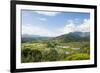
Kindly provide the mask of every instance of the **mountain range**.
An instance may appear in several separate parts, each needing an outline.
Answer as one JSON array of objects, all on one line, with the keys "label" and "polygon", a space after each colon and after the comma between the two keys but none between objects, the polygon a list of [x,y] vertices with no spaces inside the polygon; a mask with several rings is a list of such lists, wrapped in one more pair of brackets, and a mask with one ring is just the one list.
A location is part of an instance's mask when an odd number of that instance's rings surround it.
[{"label": "mountain range", "polygon": [[88,41],[90,40],[90,32],[70,32],[72,33],[62,35],[54,38],[52,39],[57,40],[61,40],[63,42],[75,42]]},{"label": "mountain range", "polygon": [[55,37],[49,37],[37,35],[33,35],[23,34],[22,37],[22,42],[26,42],[29,41],[27,42],[31,41],[35,41],[46,40],[51,40],[49,41],[54,40],[58,40],[64,42],[70,42],[83,41],[89,41],[90,39],[90,32],[70,32],[72,33],[65,34]]}]

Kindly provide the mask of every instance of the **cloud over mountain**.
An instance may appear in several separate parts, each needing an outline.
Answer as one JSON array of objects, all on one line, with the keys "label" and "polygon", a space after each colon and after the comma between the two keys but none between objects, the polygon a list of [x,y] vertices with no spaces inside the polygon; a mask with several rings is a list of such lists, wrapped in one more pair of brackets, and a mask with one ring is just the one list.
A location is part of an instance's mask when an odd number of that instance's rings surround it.
[{"label": "cloud over mountain", "polygon": [[67,34],[71,32],[90,32],[90,20],[88,19],[84,19],[83,23],[79,25],[77,25],[72,22],[68,24],[66,24],[63,28],[55,29],[55,31],[52,31],[52,29],[50,30],[46,28],[41,26],[37,26],[32,24],[27,24],[22,26],[22,34],[28,34],[35,35],[48,36],[55,37],[53,36],[58,36],[63,34]]},{"label": "cloud over mountain", "polygon": [[75,32],[90,32],[90,20],[88,19],[84,19],[83,23],[78,25],[76,23],[75,25],[73,21],[68,24],[66,24],[64,28],[63,27],[62,32],[66,34],[66,33]]}]

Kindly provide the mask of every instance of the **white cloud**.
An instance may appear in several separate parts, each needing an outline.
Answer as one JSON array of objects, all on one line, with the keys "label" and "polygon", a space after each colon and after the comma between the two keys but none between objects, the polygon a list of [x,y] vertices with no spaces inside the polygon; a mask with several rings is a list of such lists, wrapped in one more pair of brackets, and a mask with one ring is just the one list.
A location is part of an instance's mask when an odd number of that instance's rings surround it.
[{"label": "white cloud", "polygon": [[45,11],[35,11],[36,13],[48,16],[54,16],[58,14],[59,13],[61,12],[51,12],[47,11],[49,12]]},{"label": "white cloud", "polygon": [[78,27],[78,31],[85,32],[89,32],[90,30],[90,20],[84,19],[84,23],[79,26]]},{"label": "white cloud", "polygon": [[52,32],[49,30],[43,27],[31,25],[32,24],[25,24],[27,25],[22,25],[22,34],[37,35],[44,36],[51,36],[52,37],[58,35],[56,34],[53,32]]},{"label": "white cloud", "polygon": [[64,28],[62,30],[64,34],[72,32],[89,32],[90,30],[90,20],[88,19],[84,19],[84,22],[81,24],[74,24],[72,20],[69,24],[66,24]]},{"label": "white cloud", "polygon": [[44,36],[48,36],[52,37],[59,36],[65,34],[67,34],[71,32],[90,32],[90,20],[88,19],[84,19],[84,22],[81,24],[74,24],[73,21],[68,24],[66,24],[63,28],[59,28],[58,30],[58,28],[53,31],[51,30],[53,29],[50,30],[46,28],[45,28],[42,26],[38,26],[31,24],[22,25],[22,34],[36,35]]},{"label": "white cloud", "polygon": [[37,18],[42,21],[46,21],[48,19],[44,18]]},{"label": "white cloud", "polygon": [[71,23],[69,24],[68,24],[63,28],[63,32],[66,33],[64,34],[76,31],[77,28],[76,28],[75,24]]}]

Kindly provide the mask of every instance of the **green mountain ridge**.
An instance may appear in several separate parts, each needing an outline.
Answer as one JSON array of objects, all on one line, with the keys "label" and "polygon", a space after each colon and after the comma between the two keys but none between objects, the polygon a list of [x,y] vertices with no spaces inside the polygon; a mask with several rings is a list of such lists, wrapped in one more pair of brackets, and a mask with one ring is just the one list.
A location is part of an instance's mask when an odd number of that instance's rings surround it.
[{"label": "green mountain ridge", "polygon": [[77,42],[78,40],[78,42],[85,41],[90,41],[90,32],[70,32],[72,33],[62,35],[55,37],[49,37],[37,35],[22,35],[22,42],[33,41],[53,41],[66,42],[75,42],[73,41]]},{"label": "green mountain ridge", "polygon": [[57,37],[53,38],[53,40],[58,40],[62,42],[77,42],[86,41],[90,41],[90,32],[70,32],[72,33],[62,35]]}]

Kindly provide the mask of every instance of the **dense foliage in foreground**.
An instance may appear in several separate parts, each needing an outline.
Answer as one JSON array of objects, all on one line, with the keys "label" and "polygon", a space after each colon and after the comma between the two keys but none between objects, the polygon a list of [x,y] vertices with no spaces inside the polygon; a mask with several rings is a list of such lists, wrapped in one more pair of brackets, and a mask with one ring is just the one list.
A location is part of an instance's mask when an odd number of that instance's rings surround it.
[{"label": "dense foliage in foreground", "polygon": [[22,43],[21,56],[21,61],[22,63],[33,62],[41,62],[56,61],[62,61],[77,60],[88,60],[90,57],[90,47],[89,42],[73,42],[65,43],[61,43],[54,41],[48,41],[46,42],[35,42],[31,43],[33,42]]}]

